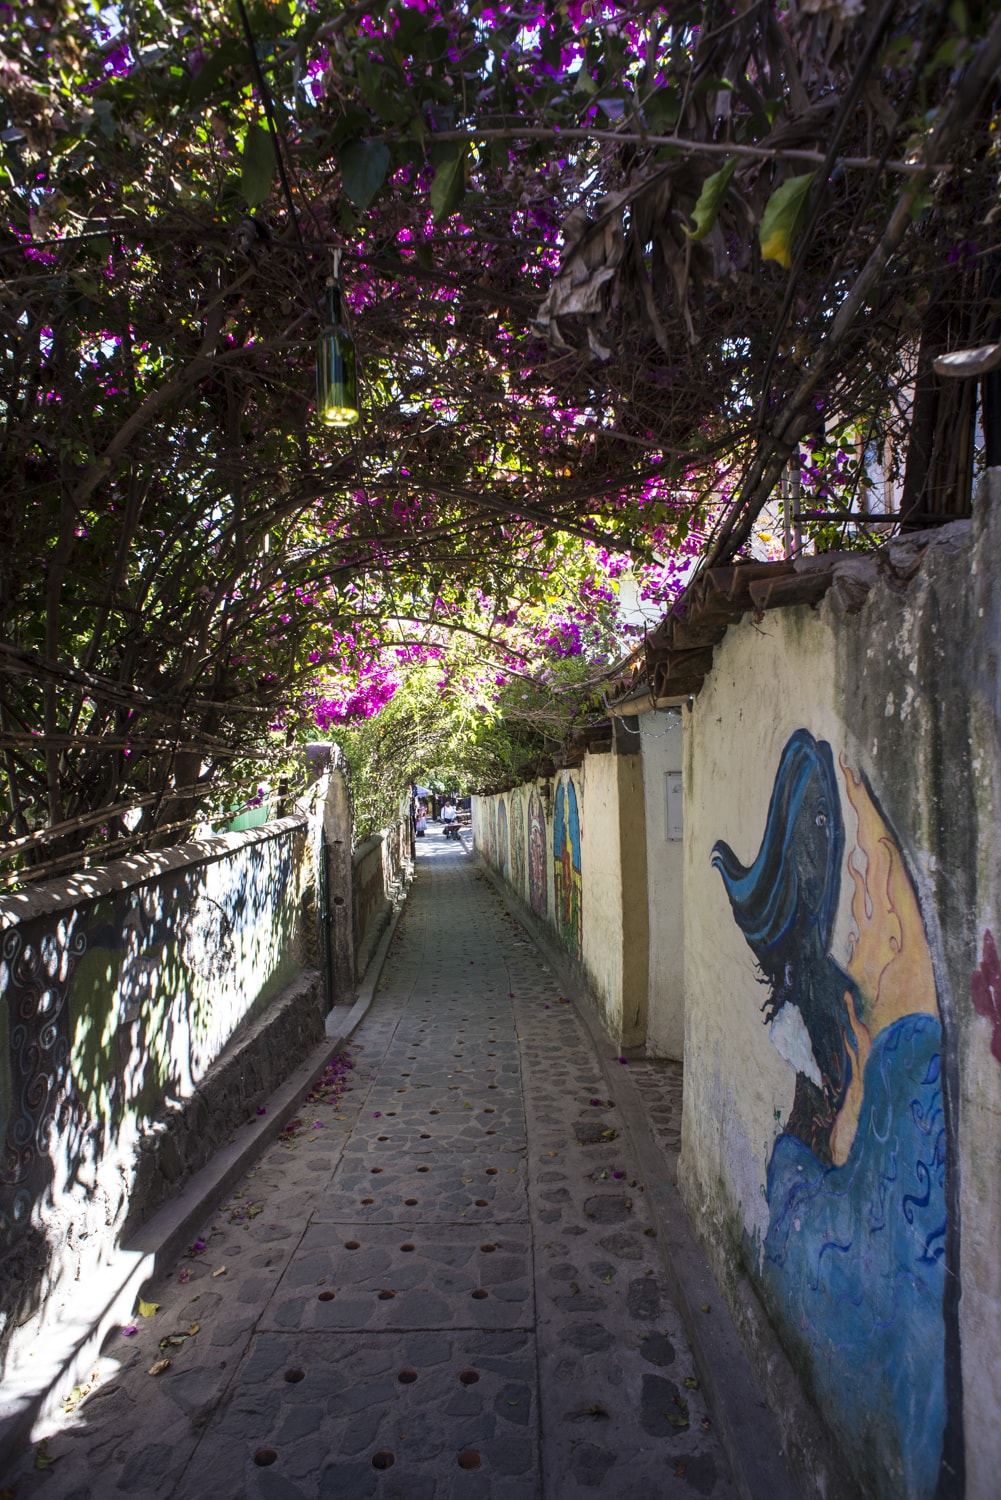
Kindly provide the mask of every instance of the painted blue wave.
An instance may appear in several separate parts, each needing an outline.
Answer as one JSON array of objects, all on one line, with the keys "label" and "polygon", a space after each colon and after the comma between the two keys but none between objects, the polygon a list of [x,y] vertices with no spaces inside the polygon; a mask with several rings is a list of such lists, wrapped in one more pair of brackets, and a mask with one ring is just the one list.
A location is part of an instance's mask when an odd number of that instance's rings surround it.
[{"label": "painted blue wave", "polygon": [[810,1368],[813,1388],[828,1420],[848,1448],[875,1458],[893,1500],[919,1500],[934,1495],[945,1419],[943,1320],[946,1138],[941,1085],[941,1026],[932,1016],[916,1015],[901,1019],[877,1037],[865,1068],[863,1109],[852,1151],[843,1166],[824,1167],[802,1142],[789,1134],[778,1138],[770,1161],[767,1188],[771,1222],[765,1244],[764,1289],[771,1310]]}]

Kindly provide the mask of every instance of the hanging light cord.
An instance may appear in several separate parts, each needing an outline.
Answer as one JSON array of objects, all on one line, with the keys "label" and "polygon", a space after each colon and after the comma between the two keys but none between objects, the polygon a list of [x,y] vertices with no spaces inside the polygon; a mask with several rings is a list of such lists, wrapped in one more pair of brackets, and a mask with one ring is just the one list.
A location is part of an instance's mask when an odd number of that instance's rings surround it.
[{"label": "hanging light cord", "polygon": [[294,204],[284,158],[284,138],[277,125],[273,101],[258,58],[256,42],[243,0],[236,0],[236,5],[241,19],[254,76],[262,101],[272,141],[281,183],[298,246],[307,274],[307,284],[312,295],[313,307],[322,326],[326,323],[326,315],[321,305]]}]

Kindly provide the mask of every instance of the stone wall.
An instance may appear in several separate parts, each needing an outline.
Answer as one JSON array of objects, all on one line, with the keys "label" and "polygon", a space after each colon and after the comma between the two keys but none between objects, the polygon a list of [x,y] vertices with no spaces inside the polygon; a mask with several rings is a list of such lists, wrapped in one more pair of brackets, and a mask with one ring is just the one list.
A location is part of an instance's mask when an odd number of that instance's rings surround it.
[{"label": "stone wall", "polygon": [[303,934],[312,927],[312,874],[306,818],[292,817],[253,831],[224,834],[0,898],[0,1131],[5,1145],[0,1177],[0,1347],[6,1352],[16,1329],[43,1307],[46,1320],[57,1322],[79,1283],[106,1261],[125,1236],[198,1166],[278,1081],[240,1037],[251,1038],[263,1014],[278,1005],[282,1064],[286,1074],[324,1034],[319,985],[312,981],[277,999],[302,972]]},{"label": "stone wall", "polygon": [[[772,1377],[776,1337],[853,1484],[876,1500],[996,1495],[1001,1454],[1001,1153],[1001,966],[996,945],[1001,913],[1001,590],[1001,475],[992,471],[974,519],[890,546],[865,597],[835,587],[818,609],[799,607],[733,626],[716,650],[712,674],[685,719],[685,1092],[681,1190],[767,1379]],[[825,1470],[792,1419],[785,1439],[817,1494],[837,1492],[837,1473]]]}]

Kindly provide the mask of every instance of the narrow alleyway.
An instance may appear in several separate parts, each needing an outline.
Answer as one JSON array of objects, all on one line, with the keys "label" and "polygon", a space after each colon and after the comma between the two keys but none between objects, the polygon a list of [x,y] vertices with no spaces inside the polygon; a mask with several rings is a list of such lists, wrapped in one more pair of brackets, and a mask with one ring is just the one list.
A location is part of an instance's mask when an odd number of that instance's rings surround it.
[{"label": "narrow alleyway", "polygon": [[[160,1309],[107,1345],[102,1377],[59,1430],[2,1481],[15,1499],[78,1500],[111,1494],[202,1500],[398,1497],[402,1500],[580,1500],[735,1495],[667,1281],[639,1172],[617,1127],[617,1112],[591,1040],[541,957],[464,848],[445,843],[433,831],[418,847],[418,877],[400,922],[374,1003],[354,1038],[348,1087],[334,1105],[316,1098],[302,1107],[300,1129],[277,1141],[206,1223],[202,1237],[152,1295]],[[650,1108],[669,1146],[678,1138],[671,1096],[655,1092]]]}]

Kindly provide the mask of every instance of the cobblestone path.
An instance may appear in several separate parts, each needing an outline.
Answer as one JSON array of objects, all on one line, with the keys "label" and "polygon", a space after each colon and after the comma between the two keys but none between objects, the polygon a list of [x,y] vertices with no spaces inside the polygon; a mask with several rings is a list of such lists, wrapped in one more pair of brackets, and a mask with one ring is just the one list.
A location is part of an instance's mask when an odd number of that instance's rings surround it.
[{"label": "cobblestone path", "polygon": [[[114,1494],[180,1500],[591,1500],[734,1495],[665,1277],[643,1195],[589,1038],[541,957],[464,850],[431,837],[419,849],[419,871],[372,1007],[353,1038],[350,1086],[334,1107],[305,1103],[299,1133],[274,1144],[205,1226],[203,1237],[152,1295],[160,1310],[108,1344],[100,1379],[7,1483],[15,1500],[89,1500]],[[677,1149],[680,1081],[674,1072],[650,1067],[643,1083],[664,1151]],[[154,1377],[147,1372],[167,1356],[172,1364]]]}]

